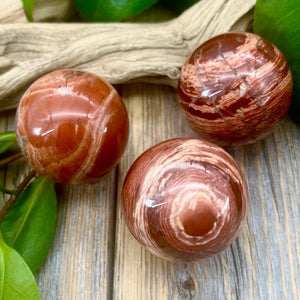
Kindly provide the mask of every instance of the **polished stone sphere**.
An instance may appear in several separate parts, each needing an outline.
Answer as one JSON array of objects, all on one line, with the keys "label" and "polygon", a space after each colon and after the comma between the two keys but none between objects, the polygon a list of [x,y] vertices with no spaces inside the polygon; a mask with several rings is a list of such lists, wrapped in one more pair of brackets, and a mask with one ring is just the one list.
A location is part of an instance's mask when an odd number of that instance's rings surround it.
[{"label": "polished stone sphere", "polygon": [[193,261],[208,256],[215,255],[227,247],[237,237],[245,218],[248,206],[248,192],[246,182],[239,168],[233,158],[220,147],[204,140],[193,138],[175,138],[156,145],[146,151],[133,163],[126,176],[123,187],[122,196],[122,208],[125,221],[130,231],[137,240],[150,251],[161,258],[173,261]]},{"label": "polished stone sphere", "polygon": [[93,183],[113,169],[120,159],[126,147],[129,131],[129,124],[127,112],[124,103],[114,88],[108,83],[94,74],[73,70],[60,70],[45,75],[32,84],[24,94],[19,104],[16,119],[16,132],[19,143],[25,156],[34,170],[40,174],[56,182],[70,184]]},{"label": "polished stone sphere", "polygon": [[292,79],[290,70],[282,53],[271,43],[252,33],[240,32],[230,32],[211,38],[196,49],[187,60],[183,66],[178,84],[178,97],[185,117],[192,126],[199,132],[202,137],[225,147],[252,143],[263,138],[270,133],[273,129],[285,116],[291,103],[292,87]]}]

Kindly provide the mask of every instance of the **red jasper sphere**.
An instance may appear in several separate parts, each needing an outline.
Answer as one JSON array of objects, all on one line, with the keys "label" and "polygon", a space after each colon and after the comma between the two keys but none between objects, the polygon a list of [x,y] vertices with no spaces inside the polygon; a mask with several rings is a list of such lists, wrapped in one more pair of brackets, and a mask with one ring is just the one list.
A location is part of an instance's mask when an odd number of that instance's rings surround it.
[{"label": "red jasper sphere", "polygon": [[292,88],[292,79],[290,70],[285,59],[279,50],[271,43],[254,34],[243,32],[230,32],[212,38],[204,43],[194,51],[183,66],[178,84],[178,90],[179,100],[186,118],[189,122],[204,138],[226,147],[251,143],[263,138],[270,133],[277,123],[283,119],[287,112],[291,102]]},{"label": "red jasper sphere", "polygon": [[144,246],[153,253],[163,258],[173,261],[193,261],[208,256],[214,255],[226,248],[236,237],[240,230],[245,218],[248,205],[248,194],[246,182],[239,168],[233,158],[219,146],[200,139],[190,138],[177,138],[162,142],[143,153],[133,164],[126,175],[122,195],[122,205],[125,221],[134,237]]},{"label": "red jasper sphere", "polygon": [[60,183],[92,183],[98,181],[101,176],[109,172],[117,164],[123,153],[127,143],[129,131],[129,124],[127,112],[124,103],[114,88],[107,82],[93,74],[74,70],[60,70],[45,75],[32,84],[22,97],[18,107],[16,121],[16,131],[19,143],[32,168],[41,175]]}]

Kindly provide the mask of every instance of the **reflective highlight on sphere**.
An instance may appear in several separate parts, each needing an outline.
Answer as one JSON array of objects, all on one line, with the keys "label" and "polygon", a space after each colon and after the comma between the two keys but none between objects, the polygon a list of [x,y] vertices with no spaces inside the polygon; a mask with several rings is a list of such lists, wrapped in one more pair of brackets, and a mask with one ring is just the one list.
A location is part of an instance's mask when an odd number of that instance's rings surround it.
[{"label": "reflective highlight on sphere", "polygon": [[122,205],[125,221],[134,237],[151,252],[163,258],[173,261],[193,261],[208,256],[214,255],[226,248],[237,237],[245,218],[248,205],[248,194],[246,182],[239,168],[233,158],[220,147],[204,140],[192,138],[177,138],[165,141],[147,150],[133,164],[126,175],[122,193]]},{"label": "reflective highlight on sphere", "polygon": [[129,131],[129,124],[127,112],[124,103],[114,88],[107,82],[93,74],[74,70],[60,70],[45,75],[32,84],[23,96],[19,104],[16,120],[16,131],[19,143],[32,168],[40,174],[56,182],[65,183],[92,183],[98,181],[100,177],[106,174],[117,164],[123,153],[127,143]]},{"label": "reflective highlight on sphere", "polygon": [[228,147],[244,144],[252,143],[263,138],[270,133],[273,129],[285,116],[291,103],[292,87],[292,79],[290,70],[285,59],[279,50],[269,42],[254,34],[243,32],[231,32],[214,37],[204,43],[195,50],[183,66],[178,84],[178,91],[179,101],[183,109],[184,115],[190,124],[200,133],[202,137],[223,146]]}]

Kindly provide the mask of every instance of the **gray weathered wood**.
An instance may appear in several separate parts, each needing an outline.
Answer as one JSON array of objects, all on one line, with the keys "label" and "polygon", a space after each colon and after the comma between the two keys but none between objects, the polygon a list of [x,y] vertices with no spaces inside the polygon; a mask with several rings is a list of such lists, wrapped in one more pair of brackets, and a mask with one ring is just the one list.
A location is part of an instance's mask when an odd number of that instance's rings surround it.
[{"label": "gray weathered wood", "polygon": [[[157,258],[142,248],[134,239],[125,226],[120,207],[120,197],[123,180],[130,165],[144,150],[165,139],[180,136],[198,136],[182,119],[178,106],[175,90],[167,86],[142,84],[131,84],[121,86],[121,93],[127,105],[131,123],[130,140],[126,151],[118,167],[98,184],[90,186],[57,186],[58,202],[58,224],[53,243],[45,262],[36,276],[42,299],[49,300],[80,299],[84,300],[113,299],[133,300],[210,299],[240,299],[245,300],[300,299],[300,285],[297,277],[300,271],[300,127],[287,117],[269,137],[255,144],[230,150],[248,179],[250,198],[250,209],[245,225],[239,237],[233,245],[215,257],[188,264],[175,264]],[[97,72],[97,64],[102,68],[100,61],[92,56],[90,61],[81,62],[77,65],[75,60],[61,60],[54,55],[60,52],[65,43],[71,43],[72,47],[62,53],[69,54],[72,49],[78,49],[72,44],[79,33],[75,33],[66,40],[56,35],[58,30],[50,26],[37,24],[35,29],[37,34],[42,26],[49,33],[44,38],[45,44],[32,36],[29,43],[25,42],[27,51],[14,54],[13,60],[8,60],[0,46],[0,73],[21,64],[23,71],[12,82],[0,80],[0,85],[8,103],[17,103],[22,88],[16,92],[15,87],[19,80],[24,80],[23,87],[42,73],[33,73],[36,68],[25,70],[34,60],[34,55],[38,56],[49,52],[49,58],[45,58],[37,64],[45,63],[48,71],[58,67],[80,67],[84,69]],[[0,170],[0,184],[4,184],[9,188],[16,186],[28,168],[25,161],[21,159]],[[233,1],[215,0],[211,9],[217,10],[216,19],[235,12],[240,6],[233,7]],[[14,129],[14,111],[0,113],[0,132]],[[237,28],[246,28],[251,18],[251,13],[236,24]],[[202,25],[216,33],[225,28],[221,27],[213,28],[213,24],[201,19]],[[2,31],[9,41],[14,41],[8,26]],[[98,29],[90,30],[91,26],[81,25],[88,30],[93,41]],[[21,37],[25,34],[27,25],[22,25],[17,34]],[[4,204],[8,197],[0,196],[0,207]],[[161,76],[150,79],[158,83],[163,81]],[[33,42],[37,44],[38,54],[32,50]],[[78,51],[84,56],[84,47],[80,46]],[[0,110],[4,110],[6,104],[1,101]],[[21,78],[31,72],[30,78]],[[68,25],[62,25],[68,33]],[[153,34],[161,34],[157,28]],[[50,42],[58,39],[58,45]],[[247,1],[238,1],[243,4],[251,3]],[[76,51],[74,56],[81,58]],[[24,43],[18,49],[24,49]]]},{"label": "gray weathered wood", "polygon": [[[150,299],[287,299],[297,299],[300,295],[300,285],[297,279],[300,269],[300,221],[300,172],[300,127],[287,118],[281,123],[272,135],[255,144],[237,148],[230,151],[236,159],[246,176],[249,184],[250,200],[250,208],[246,223],[238,239],[232,246],[215,257],[188,264],[177,264],[164,261],[144,250],[134,239],[125,226],[120,209],[120,193],[126,171],[139,154],[151,146],[165,139],[180,136],[198,136],[188,126],[182,118],[178,109],[177,98],[174,90],[170,87],[141,84],[122,86],[122,94],[127,106],[131,122],[131,132],[129,144],[118,168],[98,184],[90,186],[58,187],[58,225],[53,244],[46,260],[37,276],[39,287],[43,299],[111,299]],[[21,160],[0,171],[1,183],[5,182],[10,187],[16,185],[23,172],[25,164]],[[13,129],[13,112],[0,114],[0,130]],[[114,200],[118,194],[117,213]]]},{"label": "gray weathered wood", "polygon": [[[250,208],[246,223],[237,241],[230,247],[215,257],[189,264],[176,264],[167,262],[155,257],[142,248],[133,238],[126,227],[121,214],[119,193],[117,225],[114,288],[114,299],[283,299],[297,299],[300,295],[300,285],[296,277],[300,270],[299,236],[300,224],[300,175],[299,171],[300,157],[300,128],[287,118],[268,138],[255,144],[237,148],[230,151],[236,159],[248,180],[250,197]],[[126,101],[131,119],[131,137],[127,151],[120,165],[119,179],[121,183],[129,167],[136,157],[149,147],[165,139],[180,136],[197,136],[183,121],[179,111],[175,92],[166,88],[140,85],[123,87],[123,95]]]},{"label": "gray weathered wood", "polygon": [[[72,186],[57,186],[58,208],[58,216],[56,233],[50,250],[45,262],[37,275],[38,285],[42,299],[65,299],[111,299],[114,249],[116,189],[117,185],[115,171],[102,178],[100,183],[92,185]],[[0,183],[8,188],[15,188],[29,168],[24,159],[20,159],[0,169]],[[15,111],[0,113],[0,132],[14,129],[14,121]],[[0,207],[7,201],[8,197],[0,194]],[[12,151],[18,150],[15,146]]]}]

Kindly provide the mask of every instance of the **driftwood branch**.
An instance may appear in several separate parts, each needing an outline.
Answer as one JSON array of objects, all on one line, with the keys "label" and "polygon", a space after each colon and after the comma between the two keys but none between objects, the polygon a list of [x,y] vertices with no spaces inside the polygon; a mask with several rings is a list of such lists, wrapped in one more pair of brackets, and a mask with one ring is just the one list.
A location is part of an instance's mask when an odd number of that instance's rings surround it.
[{"label": "driftwood branch", "polygon": [[22,4],[22,1],[8,0],[6,1],[0,1],[0,22],[1,24],[8,23],[22,23],[27,22],[26,16],[25,16]]},{"label": "driftwood branch", "polygon": [[16,107],[22,92],[35,80],[44,74],[57,69],[68,68],[75,68],[96,73],[113,84],[128,82],[139,79],[141,80],[154,81],[175,86],[182,65],[190,53],[200,44],[213,35],[232,30],[245,30],[252,18],[251,11],[255,4],[255,0],[202,0],[177,18],[169,22],[145,24],[129,23],[62,24],[47,24],[43,23],[25,24],[13,24],[1,25],[0,30],[0,110]]}]

